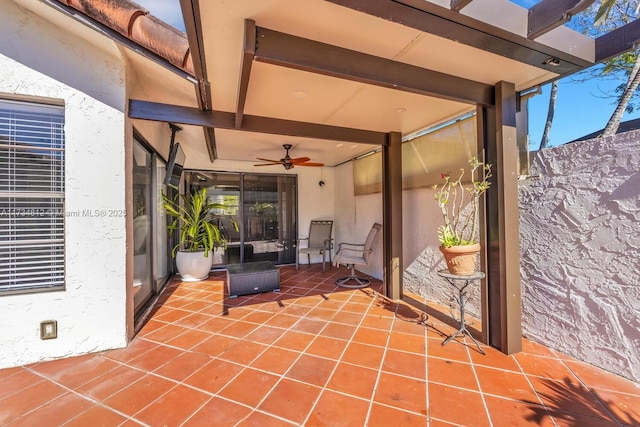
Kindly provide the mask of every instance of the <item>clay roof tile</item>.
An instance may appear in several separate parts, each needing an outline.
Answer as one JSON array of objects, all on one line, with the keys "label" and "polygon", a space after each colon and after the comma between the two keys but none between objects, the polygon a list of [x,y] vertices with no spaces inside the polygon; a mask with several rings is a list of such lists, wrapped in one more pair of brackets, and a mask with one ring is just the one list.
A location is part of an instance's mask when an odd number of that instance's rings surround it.
[{"label": "clay roof tile", "polygon": [[131,26],[130,38],[141,45],[146,47],[166,59],[172,64],[180,68],[186,69],[189,65],[191,68],[190,72],[193,76],[193,67],[190,63],[185,67],[184,61],[189,49],[188,40],[184,34],[151,15],[143,15],[134,19]]},{"label": "clay roof tile", "polygon": [[149,14],[148,10],[129,0],[56,0],[59,2],[73,8],[144,47],[160,56],[170,63],[192,75],[195,75],[186,35],[173,27]]}]

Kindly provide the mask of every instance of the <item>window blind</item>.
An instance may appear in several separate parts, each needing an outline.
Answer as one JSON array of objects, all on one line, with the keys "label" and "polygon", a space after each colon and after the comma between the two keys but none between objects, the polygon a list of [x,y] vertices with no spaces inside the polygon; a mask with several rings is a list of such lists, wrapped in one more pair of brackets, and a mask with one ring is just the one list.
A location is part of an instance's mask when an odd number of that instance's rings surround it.
[{"label": "window blind", "polygon": [[64,288],[64,119],[64,107],[27,102],[7,100],[0,100],[0,293],[15,293]]}]

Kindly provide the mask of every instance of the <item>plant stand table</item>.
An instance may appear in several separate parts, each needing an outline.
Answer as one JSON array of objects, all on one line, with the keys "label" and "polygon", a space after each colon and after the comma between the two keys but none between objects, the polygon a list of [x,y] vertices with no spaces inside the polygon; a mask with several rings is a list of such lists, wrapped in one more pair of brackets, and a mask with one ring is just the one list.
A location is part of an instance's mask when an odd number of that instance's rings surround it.
[{"label": "plant stand table", "polygon": [[476,340],[467,329],[465,323],[465,316],[466,288],[476,280],[480,280],[485,278],[485,273],[477,271],[469,275],[462,276],[452,274],[447,270],[438,270],[438,275],[443,278],[458,291],[457,301],[460,309],[460,328],[453,334],[444,340],[441,345],[443,346],[455,338],[460,335],[469,337],[476,345],[479,351],[484,355],[486,355]]},{"label": "plant stand table", "polygon": [[234,298],[243,295],[271,291],[279,291],[279,283],[280,281],[279,270],[271,261],[264,261],[262,262],[255,262],[240,264],[231,264],[227,266],[227,284],[229,297]]}]

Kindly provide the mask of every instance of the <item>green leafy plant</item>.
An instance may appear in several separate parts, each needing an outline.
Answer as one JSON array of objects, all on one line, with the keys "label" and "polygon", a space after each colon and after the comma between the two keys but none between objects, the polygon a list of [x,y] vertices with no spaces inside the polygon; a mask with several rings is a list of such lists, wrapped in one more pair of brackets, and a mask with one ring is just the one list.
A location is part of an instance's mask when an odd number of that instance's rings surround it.
[{"label": "green leafy plant", "polygon": [[272,203],[265,202],[261,203],[257,201],[250,207],[250,211],[259,217],[271,216],[274,212],[274,207]]},{"label": "green leafy plant", "polygon": [[[468,161],[471,171],[471,177],[468,183],[464,184],[465,169],[461,168],[460,173],[455,180],[449,172],[441,175],[444,180],[442,184],[433,186],[435,192],[434,197],[443,217],[444,223],[438,229],[438,236],[441,244],[445,247],[476,244],[476,239],[479,204],[480,197],[486,192],[490,185],[488,180],[491,176],[491,165],[482,163],[474,156]],[[468,202],[469,206],[465,207]]]},{"label": "green leafy plant", "polygon": [[[172,256],[175,256],[177,251],[195,252],[204,251],[204,257],[208,257],[209,252],[216,247],[226,245],[226,241],[217,226],[213,224],[212,220],[215,216],[211,211],[215,209],[224,209],[226,205],[208,202],[206,188],[195,192],[188,197],[184,195],[177,195],[173,200],[163,193],[163,205],[168,215],[175,219],[167,227],[170,233],[180,227],[179,242],[172,250]],[[180,199],[183,202],[181,206]]]}]

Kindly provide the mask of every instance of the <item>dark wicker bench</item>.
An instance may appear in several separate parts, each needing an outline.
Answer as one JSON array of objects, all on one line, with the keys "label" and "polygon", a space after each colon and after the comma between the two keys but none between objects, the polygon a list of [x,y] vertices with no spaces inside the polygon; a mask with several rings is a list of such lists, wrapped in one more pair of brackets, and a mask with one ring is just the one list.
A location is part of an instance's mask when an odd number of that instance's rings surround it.
[{"label": "dark wicker bench", "polygon": [[241,295],[271,291],[279,291],[279,284],[280,280],[279,273],[279,269],[272,263],[267,260],[262,262],[256,262],[240,264],[232,264],[227,266],[227,286],[229,297],[234,298]]}]

